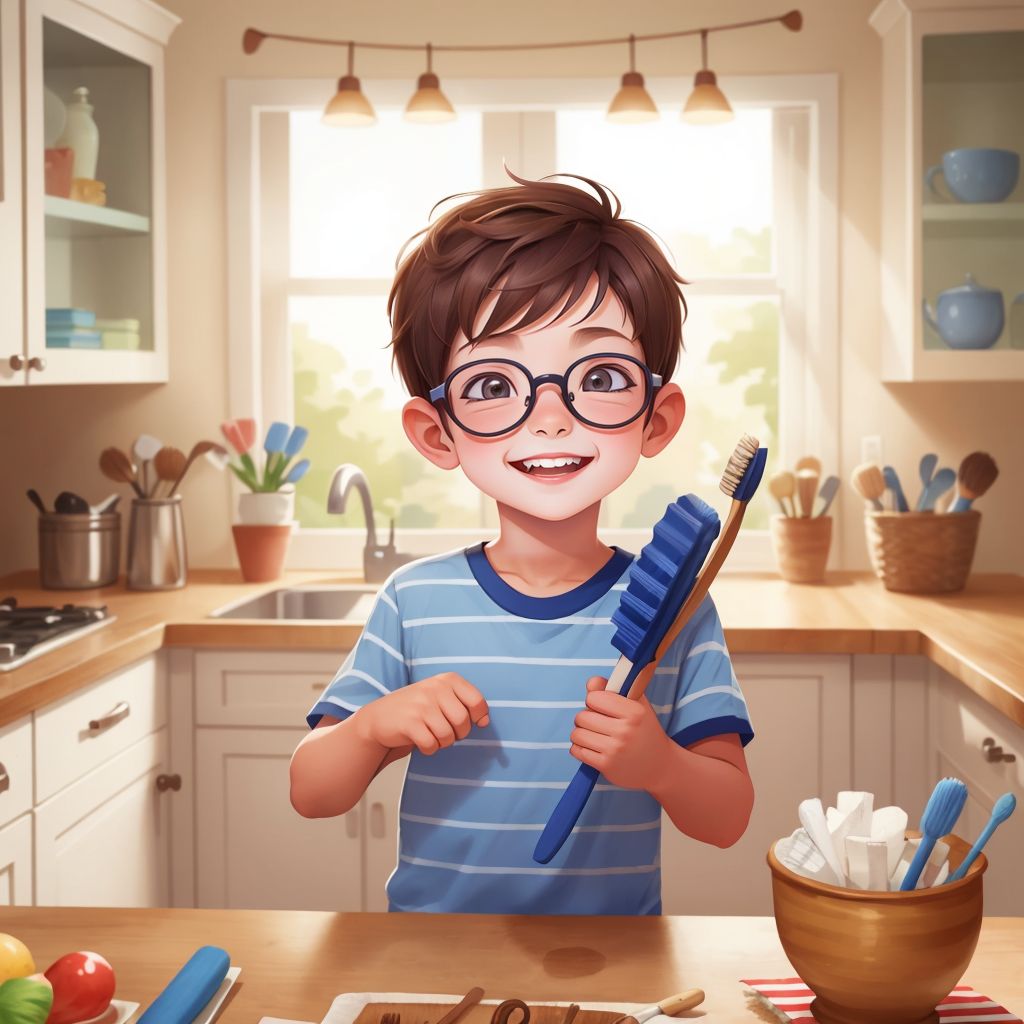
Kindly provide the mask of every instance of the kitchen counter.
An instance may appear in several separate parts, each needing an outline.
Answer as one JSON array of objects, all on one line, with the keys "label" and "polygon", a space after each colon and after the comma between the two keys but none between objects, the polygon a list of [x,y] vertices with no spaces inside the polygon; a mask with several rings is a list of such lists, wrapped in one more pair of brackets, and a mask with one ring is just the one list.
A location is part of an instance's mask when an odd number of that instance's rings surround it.
[{"label": "kitchen counter", "polygon": [[[888,592],[872,574],[843,572],[830,574],[825,585],[792,585],[769,573],[732,573],[719,577],[711,588],[732,653],[922,654],[930,658],[1019,725],[1024,726],[1024,577],[1010,574],[974,574],[963,592],[950,595],[907,595]],[[119,586],[87,591],[47,591],[39,589],[37,573],[29,571],[9,575],[0,581],[0,590],[24,604],[106,604],[118,620],[0,676],[0,726],[84,686],[164,646],[344,650],[354,643],[361,629],[361,622],[274,621],[207,618],[218,607],[285,585],[359,583],[358,573],[292,572],[273,584],[246,584],[235,570],[192,570],[187,588],[164,592],[133,592]]]},{"label": "kitchen counter", "polygon": [[[715,1024],[752,1024],[760,1019],[747,1004],[739,979],[793,976],[770,917],[548,917],[434,914],[340,914],[321,912],[171,909],[7,908],[0,910],[0,927],[26,942],[41,970],[60,955],[80,948],[98,951],[112,963],[118,980],[116,996],[148,1005],[198,945],[213,944],[225,948],[243,973],[219,1020],[225,1024],[255,1024],[263,1015],[320,1022],[335,996],[344,992],[387,991],[462,993],[475,984],[485,988],[485,998],[653,1002],[682,989],[698,986],[707,992],[704,1005],[679,1019],[706,1017]],[[987,918],[965,981],[1018,1014],[1024,1009],[1024,918]]]}]

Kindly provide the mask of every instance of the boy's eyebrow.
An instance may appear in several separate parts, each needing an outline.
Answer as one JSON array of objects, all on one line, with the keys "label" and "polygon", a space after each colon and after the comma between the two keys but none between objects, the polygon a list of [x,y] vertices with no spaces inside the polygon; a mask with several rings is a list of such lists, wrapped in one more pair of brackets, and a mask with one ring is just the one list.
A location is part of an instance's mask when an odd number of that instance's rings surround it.
[{"label": "boy's eyebrow", "polygon": [[[638,345],[640,340],[632,338],[613,328],[599,325],[589,325],[577,329],[570,335],[570,344],[577,344],[596,337],[614,336]],[[520,334],[510,333],[499,336],[489,336],[478,340],[478,342],[487,341],[507,342],[514,346],[521,347],[522,341]],[[473,343],[468,341],[457,350],[460,351]]]}]

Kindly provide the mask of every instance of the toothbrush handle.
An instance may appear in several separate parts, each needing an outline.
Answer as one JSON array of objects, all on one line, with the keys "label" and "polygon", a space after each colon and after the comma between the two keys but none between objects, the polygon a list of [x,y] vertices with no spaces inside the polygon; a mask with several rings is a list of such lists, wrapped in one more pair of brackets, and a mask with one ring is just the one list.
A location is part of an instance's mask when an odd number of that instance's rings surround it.
[{"label": "toothbrush handle", "polygon": [[952,513],[963,513],[971,509],[972,500],[961,495],[958,495],[949,511]]},{"label": "toothbrush handle", "polygon": [[916,886],[922,872],[934,847],[937,837],[929,836],[923,836],[920,844],[908,870],[900,887],[900,891],[913,891]]},{"label": "toothbrush handle", "polygon": [[560,849],[574,828],[586,804],[599,776],[598,770],[587,764],[581,764],[560,799],[543,830],[534,850],[533,858],[537,863],[547,864]]},{"label": "toothbrush handle", "polygon": [[960,865],[946,880],[946,884],[962,879],[998,826],[1000,821],[991,817],[982,832]]}]

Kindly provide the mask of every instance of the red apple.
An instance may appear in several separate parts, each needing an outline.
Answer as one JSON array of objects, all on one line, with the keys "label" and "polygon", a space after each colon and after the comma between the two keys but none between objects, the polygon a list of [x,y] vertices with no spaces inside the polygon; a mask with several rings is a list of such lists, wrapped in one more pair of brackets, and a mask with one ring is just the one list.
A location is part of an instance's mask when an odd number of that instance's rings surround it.
[{"label": "red apple", "polygon": [[53,988],[53,1004],[46,1024],[73,1024],[99,1016],[108,1008],[115,991],[115,977],[111,966],[105,958],[95,952],[82,951],[67,954],[53,963],[44,973]]}]

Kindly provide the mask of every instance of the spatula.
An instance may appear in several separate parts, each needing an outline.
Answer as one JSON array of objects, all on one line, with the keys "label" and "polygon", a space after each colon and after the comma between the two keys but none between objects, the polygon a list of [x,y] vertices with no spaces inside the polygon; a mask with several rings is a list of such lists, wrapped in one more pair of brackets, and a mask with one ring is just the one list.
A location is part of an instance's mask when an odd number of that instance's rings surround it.
[{"label": "spatula", "polygon": [[946,467],[939,470],[931,479],[923,491],[917,506],[917,511],[928,511],[933,510],[936,500],[953,486],[956,482],[956,473],[950,468]]},{"label": "spatula", "polygon": [[821,510],[817,513],[817,517],[825,517],[837,493],[840,482],[839,478],[834,475],[829,475],[821,485],[818,496],[823,503]]},{"label": "spatula", "polygon": [[920,828],[922,840],[900,887],[900,891],[912,891],[916,886],[919,878],[938,839],[952,831],[967,799],[967,788],[964,782],[955,778],[943,778],[936,785],[929,799],[921,819]]},{"label": "spatula", "polygon": [[948,878],[948,882],[957,881],[964,877],[967,871],[999,825],[1007,819],[1013,812],[1016,806],[1015,796],[1011,793],[1006,793],[996,801],[989,821],[961,864]]}]

